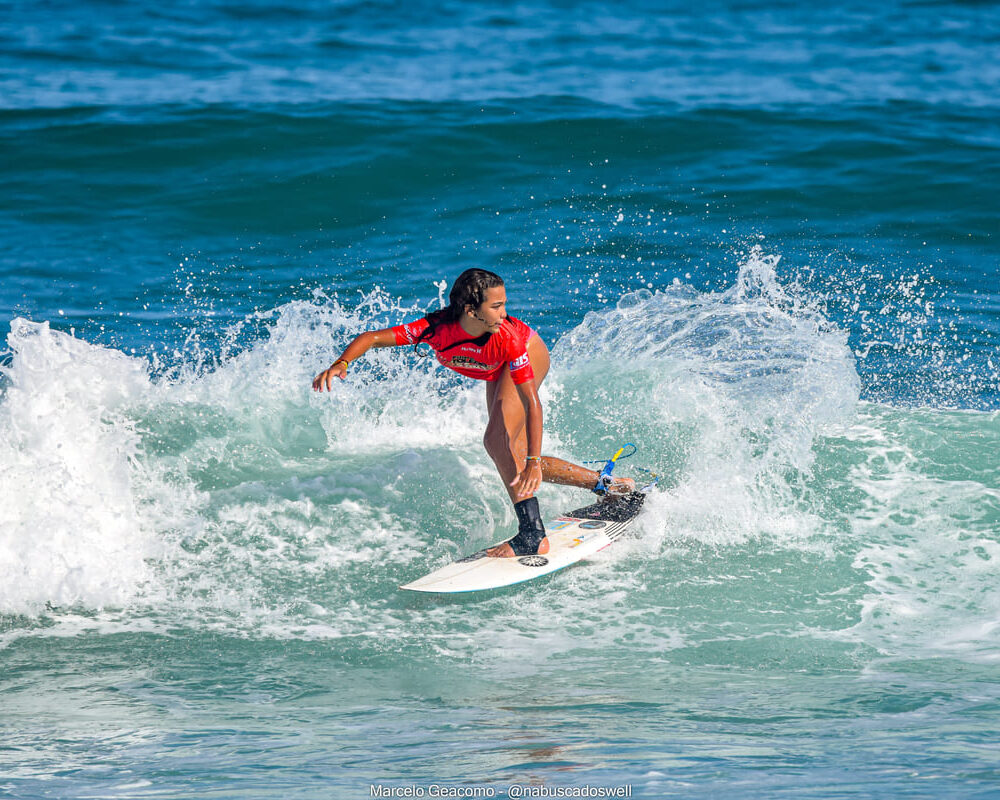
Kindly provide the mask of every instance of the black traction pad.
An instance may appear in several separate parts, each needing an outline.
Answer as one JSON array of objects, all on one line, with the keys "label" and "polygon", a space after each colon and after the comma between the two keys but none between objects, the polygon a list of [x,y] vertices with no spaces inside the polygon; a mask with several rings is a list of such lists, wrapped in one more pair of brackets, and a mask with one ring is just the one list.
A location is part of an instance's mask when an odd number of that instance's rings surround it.
[{"label": "black traction pad", "polygon": [[612,522],[625,522],[637,516],[646,497],[645,493],[638,491],[634,491],[625,495],[610,495],[594,504],[569,512],[564,516],[582,519],[594,519]]}]

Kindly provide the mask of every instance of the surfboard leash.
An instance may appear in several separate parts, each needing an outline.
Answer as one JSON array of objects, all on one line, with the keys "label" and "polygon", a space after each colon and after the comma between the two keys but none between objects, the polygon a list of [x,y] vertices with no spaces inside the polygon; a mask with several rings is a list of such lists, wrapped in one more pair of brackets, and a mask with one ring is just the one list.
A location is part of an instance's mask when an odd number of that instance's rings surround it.
[{"label": "surfboard leash", "polygon": [[[592,491],[600,496],[605,496],[612,481],[612,472],[616,464],[619,459],[627,458],[635,454],[639,448],[633,443],[626,443],[618,449],[618,450],[611,458],[605,461],[604,459],[584,461],[583,464],[604,462],[604,466],[600,472],[596,483]],[[628,453],[624,453],[627,447],[631,447],[632,451]]]},{"label": "surfboard leash", "polygon": [[661,476],[649,469],[637,466],[636,469],[646,473],[649,477],[649,482],[637,490],[645,493],[652,489],[659,483]]},{"label": "surfboard leash", "polygon": [[[612,481],[611,475],[618,461],[633,456],[638,450],[637,445],[630,442],[623,444],[610,459],[584,460],[583,464],[603,463],[605,465],[600,472],[597,482],[592,491],[600,496],[605,496]],[[649,482],[638,491],[645,492],[658,484],[660,476],[652,471],[642,467],[635,467],[651,476]],[[630,452],[624,452],[627,447],[633,448]]]}]

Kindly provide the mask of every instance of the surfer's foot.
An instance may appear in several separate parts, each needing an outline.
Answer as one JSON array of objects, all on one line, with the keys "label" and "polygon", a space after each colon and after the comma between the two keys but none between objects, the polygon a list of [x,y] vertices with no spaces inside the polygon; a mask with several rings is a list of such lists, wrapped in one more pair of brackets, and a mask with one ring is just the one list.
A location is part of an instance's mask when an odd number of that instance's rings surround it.
[{"label": "surfer's foot", "polygon": [[605,498],[616,498],[632,493],[636,488],[636,484],[634,480],[630,478],[613,478],[611,483],[607,488]]},{"label": "surfer's foot", "polygon": [[[517,555],[526,555],[525,553],[517,554],[509,542],[504,543],[489,549],[486,552],[488,556],[499,558],[511,558]],[[538,548],[535,554],[543,555],[549,551],[549,543],[547,537],[543,537],[539,543]]]}]

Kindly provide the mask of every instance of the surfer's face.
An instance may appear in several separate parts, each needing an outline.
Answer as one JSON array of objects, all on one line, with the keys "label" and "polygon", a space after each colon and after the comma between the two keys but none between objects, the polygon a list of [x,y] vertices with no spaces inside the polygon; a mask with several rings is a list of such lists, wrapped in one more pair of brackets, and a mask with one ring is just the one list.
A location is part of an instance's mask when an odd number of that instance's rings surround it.
[{"label": "surfer's face", "polygon": [[485,300],[474,312],[470,306],[467,307],[468,312],[475,322],[482,328],[482,332],[496,333],[500,328],[502,321],[507,318],[506,307],[506,296],[505,287],[500,286],[485,290]]}]

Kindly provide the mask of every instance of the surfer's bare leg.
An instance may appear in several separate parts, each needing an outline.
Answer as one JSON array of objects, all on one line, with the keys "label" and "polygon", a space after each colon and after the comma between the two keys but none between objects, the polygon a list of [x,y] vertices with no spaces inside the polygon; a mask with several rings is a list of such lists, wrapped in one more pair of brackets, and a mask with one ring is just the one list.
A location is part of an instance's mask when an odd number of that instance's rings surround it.
[{"label": "surfer's bare leg", "polygon": [[[600,473],[561,459],[549,456],[543,456],[541,461],[543,481],[564,485],[574,486],[589,489],[594,489]],[[627,478],[614,478],[608,490],[614,494],[627,493],[636,489],[634,480]]]},{"label": "surfer's bare leg", "polygon": [[[528,498],[517,497],[511,484],[524,467],[527,453],[527,440],[525,427],[526,413],[523,403],[510,375],[509,368],[505,368],[499,380],[486,384],[489,420],[484,437],[484,446],[496,466],[514,506]],[[549,358],[548,351],[540,337],[536,336],[529,341],[527,349],[535,377],[536,388],[540,386],[549,368]],[[489,555],[499,557],[511,557],[516,554],[510,544],[505,543],[487,551]],[[543,538],[539,543],[537,552],[541,554],[548,552],[549,546],[547,538]]]},{"label": "surfer's bare leg", "polygon": [[[523,403],[510,375],[509,368],[505,368],[497,381],[486,383],[486,390],[489,419],[483,441],[485,448],[496,466],[511,499],[515,503],[522,499],[516,496],[514,487],[509,486],[524,467],[527,453],[526,412]],[[540,386],[549,368],[548,351],[540,337],[534,336],[528,344],[528,352],[535,378],[536,388]],[[545,458],[542,458],[543,478]]]}]

